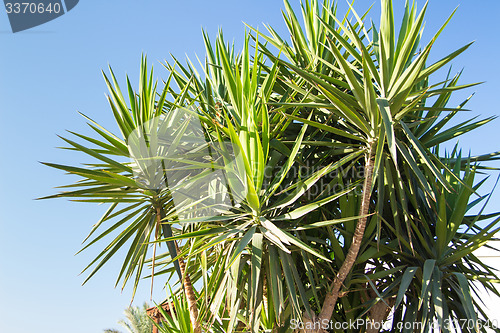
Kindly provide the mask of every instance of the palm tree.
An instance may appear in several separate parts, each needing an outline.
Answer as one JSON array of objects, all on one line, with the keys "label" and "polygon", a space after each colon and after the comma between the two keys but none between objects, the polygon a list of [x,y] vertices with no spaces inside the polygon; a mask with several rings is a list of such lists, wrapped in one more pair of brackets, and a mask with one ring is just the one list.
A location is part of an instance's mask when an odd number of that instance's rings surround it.
[{"label": "palm tree", "polygon": [[[127,78],[127,102],[111,70],[111,81],[105,76],[110,92],[109,102],[121,135],[115,135],[87,117],[98,139],[72,132],[89,146],[64,138],[71,148],[91,156],[99,162],[78,167],[45,163],[83,178],[52,197],[69,197],[79,201],[107,203],[111,206],[90,232],[85,249],[115,231],[120,231],[85,270],[92,268],[89,279],[126,244],[130,244],[116,282],[124,285],[132,279],[135,287],[144,276],[144,267],[151,268],[151,277],[177,274],[180,285],[169,297],[180,308],[176,318],[166,318],[173,330],[226,332],[271,330],[286,332],[292,329],[292,320],[310,324],[304,331],[325,331],[316,323],[353,321],[360,318],[379,323],[386,319],[390,309],[394,310],[393,332],[399,323],[421,322],[428,327],[435,319],[442,324],[452,319],[479,320],[480,305],[471,301],[470,281],[476,280],[495,293],[496,275],[471,253],[493,237],[498,219],[483,228],[478,223],[499,214],[466,215],[468,210],[483,199],[472,199],[482,182],[474,183],[474,177],[482,167],[476,163],[498,159],[498,153],[463,159],[458,149],[442,156],[438,147],[489,122],[490,118],[444,127],[463,110],[468,99],[456,108],[447,105],[452,93],[473,85],[458,85],[459,74],[431,84],[431,76],[468,48],[469,44],[432,65],[427,65],[428,55],[446,23],[421,51],[420,40],[426,6],[418,13],[415,5],[407,4],[400,29],[395,28],[392,1],[383,0],[380,28],[364,26],[365,15],[352,14],[338,19],[335,3],[307,0],[302,3],[303,26],[299,22],[291,6],[285,1],[284,19],[290,33],[291,45],[268,26],[268,35],[256,30],[245,34],[242,52],[238,53],[219,34],[214,44],[204,33],[206,56],[201,71],[188,59],[186,65],[175,58],[164,64],[170,75],[159,92],[144,58],[141,64],[140,85],[136,93]],[[161,245],[167,245],[167,251],[156,252]],[[93,239],[89,237],[111,223]]]},{"label": "palm tree", "polygon": [[[147,310],[150,306],[145,302],[142,307],[135,306],[135,307],[129,306],[124,312],[127,320],[121,320],[117,322],[126,329],[130,333],[151,333],[153,326],[152,321],[147,314]],[[107,329],[103,331],[106,333],[119,333],[119,331],[114,329]]]}]

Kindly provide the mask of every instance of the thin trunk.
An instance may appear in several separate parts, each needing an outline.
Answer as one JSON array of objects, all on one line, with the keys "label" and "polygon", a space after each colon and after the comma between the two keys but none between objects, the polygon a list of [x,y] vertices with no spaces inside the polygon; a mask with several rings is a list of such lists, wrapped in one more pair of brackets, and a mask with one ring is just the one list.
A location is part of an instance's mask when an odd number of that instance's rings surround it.
[{"label": "thin trunk", "polygon": [[[153,296],[154,279],[155,273],[155,264],[156,252],[156,248],[157,244],[155,242],[153,249],[152,267],[151,282],[151,290],[150,299],[152,302]],[[157,224],[155,230],[155,241],[158,240],[159,236],[160,226],[161,217],[159,222],[158,217],[157,219]]]},{"label": "thin trunk", "polygon": [[[189,275],[186,271],[186,264],[182,258],[178,258],[178,260],[182,277],[183,288],[186,296],[190,314],[190,319],[194,332],[195,333],[201,333],[201,327],[198,318],[199,313],[196,301],[196,297],[194,291]],[[159,226],[161,222],[161,207],[156,207],[157,213],[157,222]],[[175,246],[177,253],[180,253],[180,250],[176,241],[174,241]],[[153,265],[154,267],[154,260]]]},{"label": "thin trunk", "polygon": [[374,144],[371,144],[366,155],[365,172],[365,177],[363,186],[362,199],[359,214],[360,218],[356,226],[352,241],[345,260],[335,278],[330,292],[327,294],[320,313],[316,320],[320,322],[324,320],[330,320],[334,310],[335,306],[340,294],[340,290],[344,281],[350,272],[358,255],[364,234],[367,221],[367,216],[369,211],[369,207],[373,177],[374,161],[373,156]]},{"label": "thin trunk", "polygon": [[[184,291],[186,295],[188,305],[190,313],[190,319],[195,333],[201,332],[201,327],[198,318],[199,313],[196,301],[196,297],[194,291],[189,275],[186,270],[186,265],[182,258],[178,259],[183,279]],[[175,243],[176,249],[178,253],[181,253],[176,241]]]}]

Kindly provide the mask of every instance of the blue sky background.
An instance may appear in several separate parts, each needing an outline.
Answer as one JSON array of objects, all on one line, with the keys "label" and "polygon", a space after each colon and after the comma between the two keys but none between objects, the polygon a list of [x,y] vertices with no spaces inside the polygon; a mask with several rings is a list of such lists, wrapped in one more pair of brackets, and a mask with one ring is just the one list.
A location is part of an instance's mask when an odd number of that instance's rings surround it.
[{"label": "blue sky background", "polygon": [[[262,22],[271,24],[277,31],[284,33],[285,29],[280,10],[283,6],[281,0],[233,1],[223,0],[201,1],[122,0],[90,1],[82,0],[72,11],[55,20],[33,29],[15,34],[11,32],[6,13],[0,12],[0,333],[92,333],[111,327],[120,328],[116,323],[130,302],[131,290],[112,289],[122,257],[116,258],[82,288],[83,277],[78,274],[100,250],[104,242],[74,257],[82,241],[105,208],[90,204],[73,203],[66,200],[34,201],[37,197],[54,194],[54,186],[67,184],[75,179],[42,165],[38,161],[74,164],[81,162],[78,154],[54,148],[63,144],[56,134],[65,134],[65,130],[90,133],[78,110],[109,128],[116,129],[105,97],[106,89],[100,70],[111,64],[120,81],[127,72],[134,82],[137,77],[141,53],[147,53],[149,62],[154,64],[158,78],[167,76],[160,63],[172,53],[179,58],[204,54],[201,27],[214,39],[218,28],[222,27],[226,38],[240,45],[244,30],[243,22],[262,27]],[[493,0],[474,2],[467,0],[431,0],[426,20],[425,42],[455,7],[462,3],[455,17],[435,45],[432,58],[437,59],[475,39],[473,47],[454,61],[453,72],[465,68],[461,83],[487,81],[483,85],[458,93],[453,104],[457,104],[473,92],[477,92],[468,106],[472,111],[461,116],[480,115],[484,117],[499,114],[500,80],[498,22],[500,18],[500,2]],[[495,121],[477,132],[459,139],[464,151],[479,154],[500,150],[499,122]],[[134,304],[149,300],[149,282],[145,281],[139,291]],[[165,295],[158,277],[153,298],[159,302]],[[354,7],[360,12],[366,9],[373,1],[358,0]],[[498,190],[487,211],[500,210]],[[379,5],[376,1],[370,17],[378,21]],[[338,12],[345,13],[346,4],[341,1]],[[400,10],[403,1],[394,0]],[[290,0],[297,9],[298,0]],[[493,185],[491,180],[482,193]]]}]

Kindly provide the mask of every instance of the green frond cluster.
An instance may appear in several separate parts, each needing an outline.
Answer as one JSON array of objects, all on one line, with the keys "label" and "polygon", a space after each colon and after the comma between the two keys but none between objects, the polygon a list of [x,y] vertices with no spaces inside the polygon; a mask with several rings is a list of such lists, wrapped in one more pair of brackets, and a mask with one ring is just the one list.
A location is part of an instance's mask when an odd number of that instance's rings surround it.
[{"label": "green frond cluster", "polygon": [[[488,195],[480,196],[482,181],[476,178],[487,168],[478,164],[498,160],[500,152],[475,157],[463,156],[459,147],[443,153],[457,137],[487,124],[492,118],[454,122],[454,117],[464,111],[469,98],[456,107],[448,105],[451,95],[476,84],[459,84],[460,73],[436,80],[437,73],[468,48],[470,44],[429,65],[429,55],[450,18],[426,45],[421,39],[427,5],[418,10],[416,3],[407,2],[400,26],[395,23],[392,0],[381,0],[382,12],[379,26],[365,24],[368,12],[359,16],[352,7],[345,16],[339,16],[334,1],[304,0],[301,4],[302,22],[286,0],[283,17],[290,36],[282,37],[269,25],[265,33],[248,26],[241,52],[236,52],[220,32],[214,42],[203,32],[207,56],[197,64],[174,59],[163,64],[170,74],[162,84],[155,82],[145,57],[141,61],[139,86],[136,91],[128,79],[122,89],[112,71],[104,77],[109,89],[109,103],[120,132],[115,135],[88,117],[88,123],[95,133],[93,138],[72,132],[76,139],[62,138],[72,149],[93,157],[97,162],[80,166],[45,164],[82,177],[77,183],[61,187],[62,192],[47,198],[68,197],[75,201],[109,203],[109,209],[93,227],[83,249],[108,239],[101,253],[85,269],[90,279],[111,258],[119,253],[125,257],[116,282],[123,287],[131,280],[135,289],[141,279],[154,277],[156,281],[178,281],[180,287],[169,296],[176,312],[164,315],[166,321],[159,331],[192,332],[190,309],[181,285],[187,275],[193,284],[199,310],[198,320],[205,331],[228,332],[292,332],[292,322],[314,323],[323,316],[335,283],[340,289],[327,320],[342,322],[361,320],[383,321],[392,316],[387,332],[412,332],[418,329],[399,330],[406,323],[419,323],[418,331],[427,332],[437,323],[443,332],[487,332],[482,324],[488,319],[476,297],[478,285],[498,296],[496,272],[475,256],[473,251],[487,244],[499,229],[500,213],[485,214]],[[447,323],[464,319],[475,323],[464,327],[449,327]],[[137,171],[164,184],[140,181]],[[350,259],[354,259],[341,281],[338,276]],[[358,328],[337,331],[362,332],[365,328]],[[147,159],[137,151],[148,151]]]}]

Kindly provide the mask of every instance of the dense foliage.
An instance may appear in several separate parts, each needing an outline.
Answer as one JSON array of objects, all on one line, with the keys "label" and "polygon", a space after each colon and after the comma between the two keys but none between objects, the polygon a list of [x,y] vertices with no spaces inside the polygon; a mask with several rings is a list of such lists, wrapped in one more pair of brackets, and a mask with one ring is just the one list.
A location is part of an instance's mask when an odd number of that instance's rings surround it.
[{"label": "dense foliage", "polygon": [[[437,78],[451,61],[468,48],[470,44],[429,65],[427,59],[445,24],[426,45],[421,40],[426,5],[418,12],[415,4],[407,3],[400,27],[395,24],[392,0],[381,0],[382,12],[379,26],[365,24],[366,15],[359,15],[352,9],[344,18],[337,14],[335,3],[306,0],[302,3],[302,24],[286,0],[283,17],[290,37],[281,37],[269,26],[265,34],[250,27],[239,54],[219,34],[214,43],[205,34],[206,60],[199,66],[174,59],[164,65],[170,74],[160,89],[144,58],[137,92],[128,80],[123,93],[112,71],[105,79],[109,89],[109,103],[121,133],[114,134],[87,117],[98,138],[73,133],[82,143],[64,138],[71,148],[91,156],[99,161],[79,167],[46,163],[83,178],[52,197],[69,197],[79,201],[109,203],[109,209],[93,228],[85,248],[111,236],[110,242],[88,267],[90,279],[110,258],[124,250],[124,261],[116,284],[132,281],[135,288],[149,268],[156,281],[180,282],[173,296],[177,310],[159,330],[168,331],[259,331],[288,332],[299,322],[317,329],[323,322],[342,323],[365,319],[374,326],[331,328],[338,332],[378,331],[377,324],[392,318],[386,329],[393,332],[427,331],[436,323],[446,331],[484,331],[484,311],[473,296],[478,284],[497,295],[497,275],[474,255],[474,250],[486,244],[499,229],[499,213],[483,214],[488,195],[480,196],[479,162],[497,160],[497,153],[474,157],[463,156],[459,147],[447,152],[443,149],[458,136],[474,130],[493,119],[472,119],[456,124],[452,120],[463,111],[468,99],[457,107],[448,105],[451,94],[474,84],[458,85],[460,74]],[[448,327],[449,322],[462,319],[474,324],[456,328]]]}]

